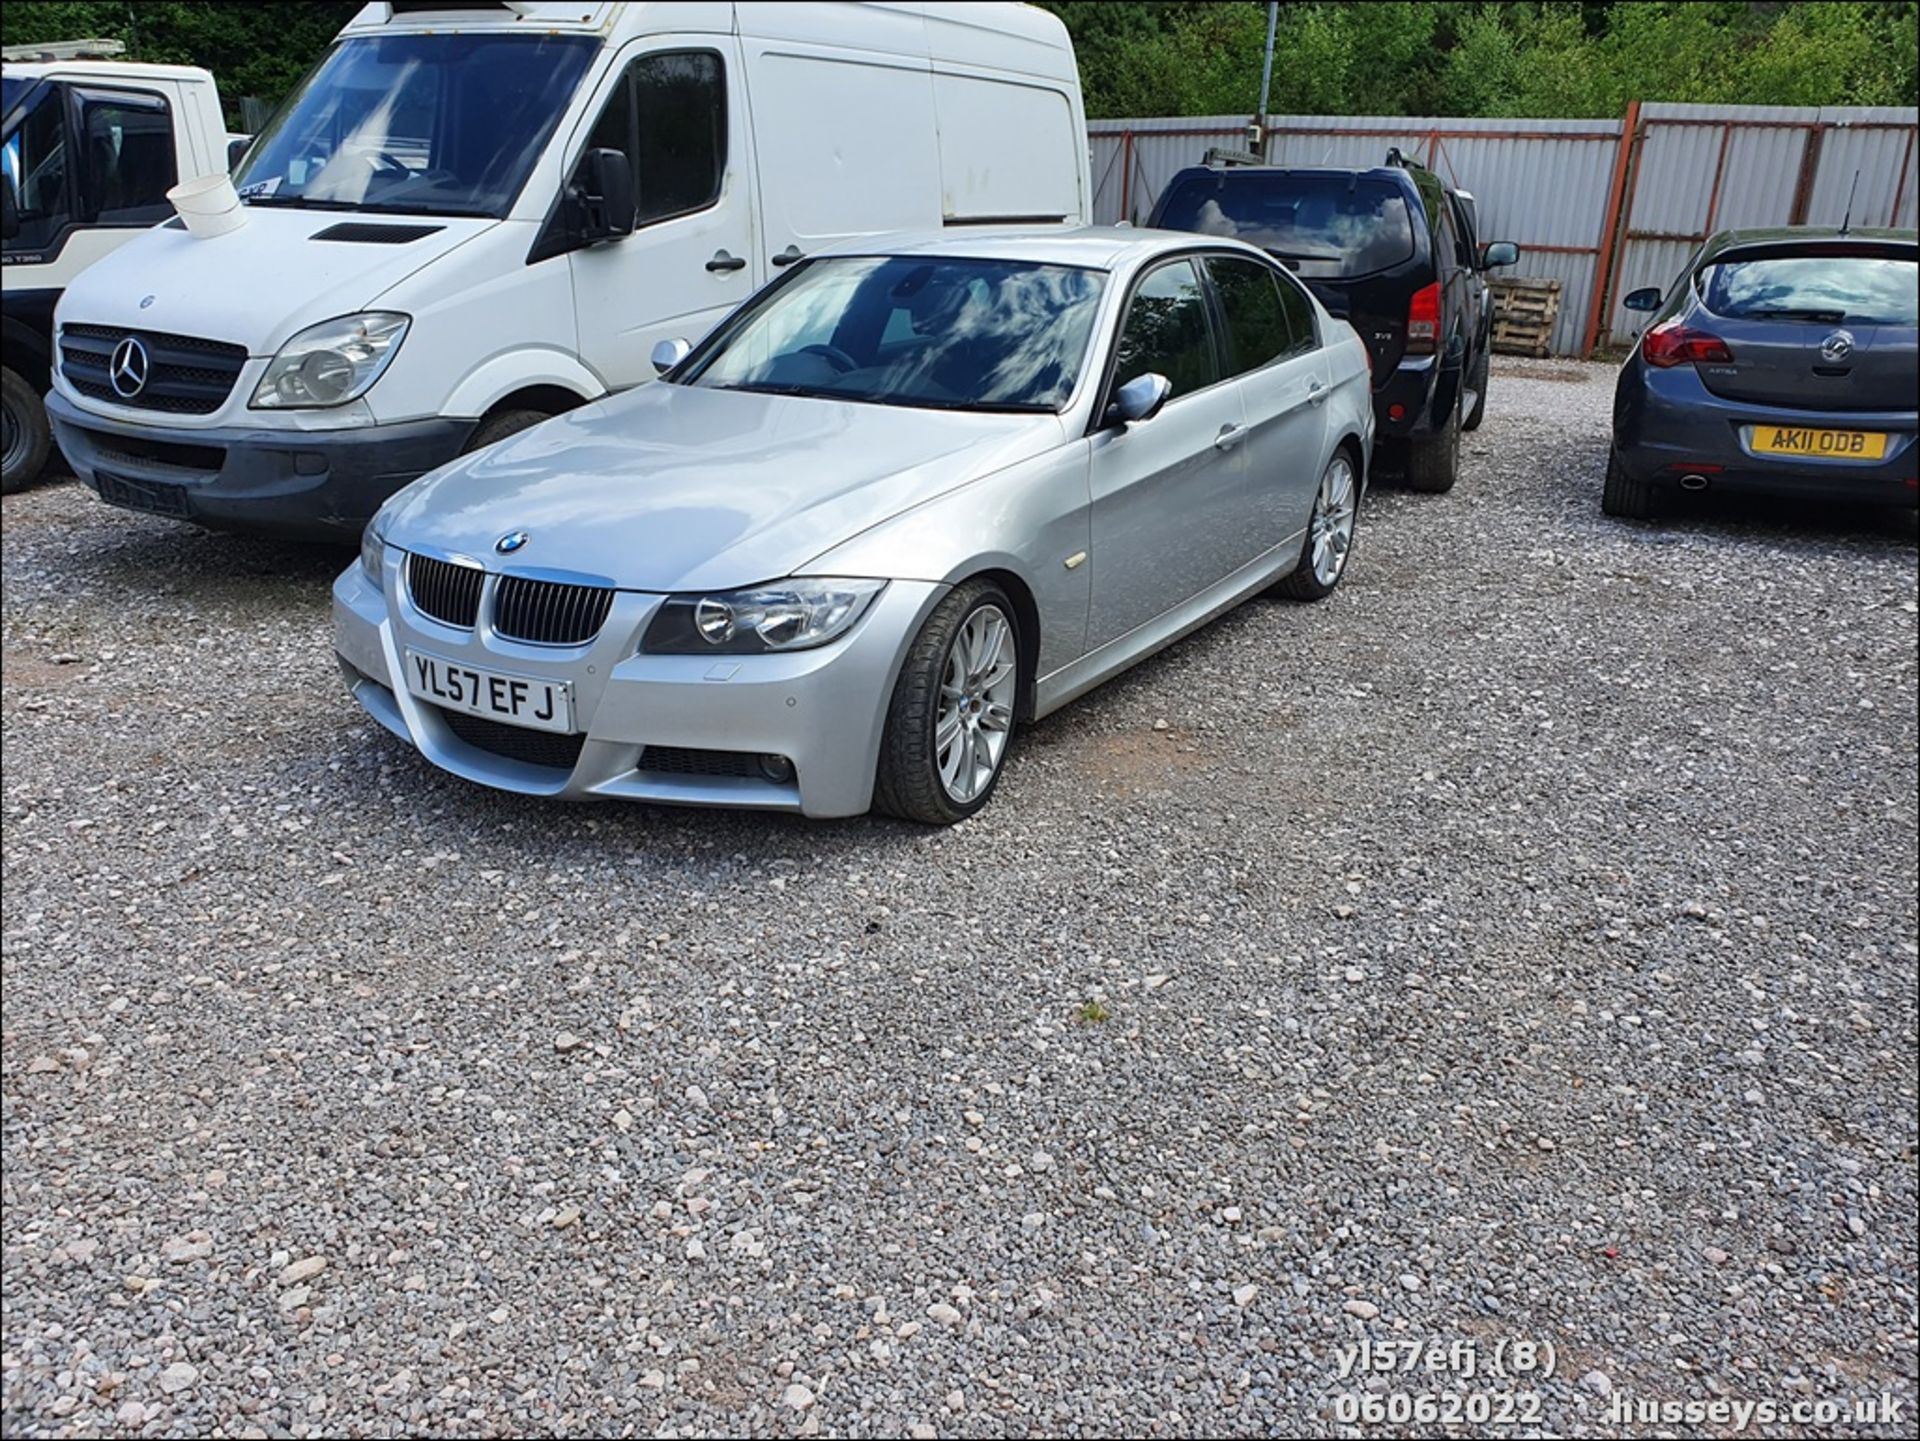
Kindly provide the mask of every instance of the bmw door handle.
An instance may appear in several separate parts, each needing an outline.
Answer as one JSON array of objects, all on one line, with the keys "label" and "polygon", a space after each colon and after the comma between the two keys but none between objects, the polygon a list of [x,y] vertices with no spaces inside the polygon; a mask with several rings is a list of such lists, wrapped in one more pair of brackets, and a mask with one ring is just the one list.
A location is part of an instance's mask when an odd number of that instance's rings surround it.
[{"label": "bmw door handle", "polygon": [[770,262],[774,267],[781,268],[791,265],[805,258],[804,253],[799,250],[797,246],[790,244],[784,251],[769,258]]},{"label": "bmw door handle", "polygon": [[1213,444],[1216,449],[1224,451],[1229,450],[1245,439],[1249,433],[1247,427],[1229,424],[1221,428]]},{"label": "bmw door handle", "polygon": [[1314,406],[1318,406],[1324,402],[1328,393],[1327,388],[1317,381],[1309,382],[1306,393],[1307,404]]},{"label": "bmw door handle", "polygon": [[706,263],[705,268],[710,273],[727,273],[736,272],[746,267],[748,262],[744,258],[732,256],[728,251],[722,248]]}]

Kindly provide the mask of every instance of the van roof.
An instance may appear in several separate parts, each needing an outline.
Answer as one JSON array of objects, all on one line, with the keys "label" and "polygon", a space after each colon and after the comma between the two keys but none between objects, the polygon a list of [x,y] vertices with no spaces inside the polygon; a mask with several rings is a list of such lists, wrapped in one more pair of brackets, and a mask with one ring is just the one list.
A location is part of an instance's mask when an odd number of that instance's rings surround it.
[{"label": "van roof", "polygon": [[341,37],[394,33],[438,33],[479,31],[586,34],[622,41],[651,33],[732,33],[833,43],[844,38],[865,48],[889,49],[877,36],[911,33],[918,43],[909,48],[939,61],[982,66],[1079,84],[1070,37],[1062,20],[1036,5],[996,0],[960,5],[929,3],[925,0],[877,0],[838,6],[797,6],[774,0],[701,0],[697,3],[658,3],[654,0],[613,3],[573,0],[569,3],[543,3],[539,0],[474,0],[469,4],[410,3],[406,0],[376,0],[363,6],[340,32]]},{"label": "van roof", "polygon": [[81,76],[135,80],[172,80],[190,83],[212,83],[212,76],[208,70],[194,66],[83,58],[79,59],[36,62],[5,61],[4,70],[8,78],[30,80],[52,77]]}]

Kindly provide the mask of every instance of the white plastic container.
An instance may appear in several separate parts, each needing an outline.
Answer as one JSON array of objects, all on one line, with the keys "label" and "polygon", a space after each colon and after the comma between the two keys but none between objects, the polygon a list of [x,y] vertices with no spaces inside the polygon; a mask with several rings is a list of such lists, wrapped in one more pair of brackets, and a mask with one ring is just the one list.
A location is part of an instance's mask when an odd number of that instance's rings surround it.
[{"label": "white plastic container", "polygon": [[240,228],[246,223],[245,211],[227,173],[217,173],[178,184],[166,192],[167,198],[192,234],[199,238],[211,238]]}]

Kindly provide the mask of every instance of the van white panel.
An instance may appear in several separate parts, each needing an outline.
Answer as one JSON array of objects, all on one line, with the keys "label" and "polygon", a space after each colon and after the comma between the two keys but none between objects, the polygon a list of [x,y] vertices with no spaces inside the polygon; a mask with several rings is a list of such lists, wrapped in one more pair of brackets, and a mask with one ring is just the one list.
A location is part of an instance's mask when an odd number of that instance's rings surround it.
[{"label": "van white panel", "polygon": [[926,27],[931,58],[937,68],[953,65],[982,67],[1029,78],[1045,78],[1058,82],[1063,88],[1078,89],[1079,81],[1069,33],[1056,15],[1029,4],[969,3],[927,6]]},{"label": "van white panel", "polygon": [[1076,218],[1082,213],[1075,115],[1067,96],[1058,90],[962,75],[936,74],[934,80],[942,182],[942,216],[947,220]]},{"label": "van white panel", "polygon": [[903,229],[938,227],[941,219],[938,151],[929,71],[875,57],[788,48],[754,49],[748,68],[765,238],[770,255],[791,244],[808,253],[837,239]]}]

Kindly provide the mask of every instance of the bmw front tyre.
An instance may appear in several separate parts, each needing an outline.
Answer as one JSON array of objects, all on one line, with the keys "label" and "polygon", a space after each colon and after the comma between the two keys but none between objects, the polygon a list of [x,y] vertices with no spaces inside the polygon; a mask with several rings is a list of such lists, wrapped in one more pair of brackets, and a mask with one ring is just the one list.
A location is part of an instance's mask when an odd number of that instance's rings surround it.
[{"label": "bmw front tyre", "polygon": [[929,824],[952,824],[975,814],[991,796],[1012,742],[1020,674],[1020,638],[1013,605],[997,584],[977,579],[955,588],[936,606],[910,648],[895,687],[884,730],[875,791],[875,807],[897,817]]}]

